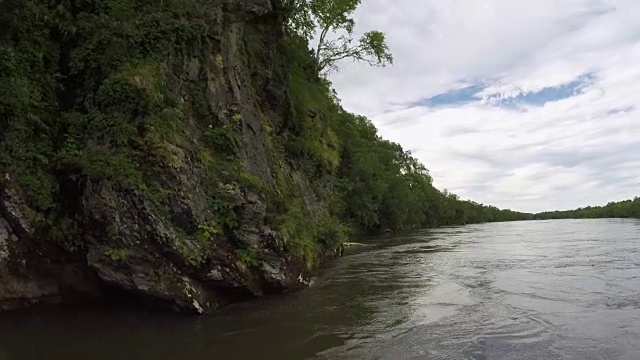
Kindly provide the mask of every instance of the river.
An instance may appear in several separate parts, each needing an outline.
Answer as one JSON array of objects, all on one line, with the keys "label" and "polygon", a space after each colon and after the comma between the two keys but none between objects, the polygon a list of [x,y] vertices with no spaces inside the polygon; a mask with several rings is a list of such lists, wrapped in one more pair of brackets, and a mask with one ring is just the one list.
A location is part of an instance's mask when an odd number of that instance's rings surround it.
[{"label": "river", "polygon": [[640,359],[640,220],[562,220],[483,224],[422,231],[373,239],[368,247],[348,248],[344,257],[330,263],[309,289],[301,292],[231,306],[212,316],[190,317],[145,314],[124,310],[48,309],[9,314],[0,317],[0,360],[27,359],[99,360],[104,359],[196,360],[205,359],[594,359]]}]

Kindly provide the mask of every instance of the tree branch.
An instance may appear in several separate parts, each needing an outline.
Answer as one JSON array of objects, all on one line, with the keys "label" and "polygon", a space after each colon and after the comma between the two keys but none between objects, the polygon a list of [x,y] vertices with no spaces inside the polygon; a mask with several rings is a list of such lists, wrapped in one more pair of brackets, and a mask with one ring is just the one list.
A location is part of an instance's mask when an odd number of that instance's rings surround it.
[{"label": "tree branch", "polygon": [[330,24],[327,24],[323,30],[322,31],[319,40],[316,52],[315,60],[316,62],[316,66],[319,67],[320,61],[321,50],[324,45],[324,41],[327,34],[331,26]]}]

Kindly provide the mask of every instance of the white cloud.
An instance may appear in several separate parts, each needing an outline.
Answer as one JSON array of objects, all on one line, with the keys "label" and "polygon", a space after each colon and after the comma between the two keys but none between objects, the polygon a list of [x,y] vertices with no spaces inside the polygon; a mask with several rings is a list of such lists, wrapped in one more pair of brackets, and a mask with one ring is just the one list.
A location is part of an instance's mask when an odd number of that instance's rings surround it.
[{"label": "white cloud", "polygon": [[[634,197],[640,190],[640,66],[640,5],[632,0],[543,0],[535,2],[522,0],[406,0],[394,2],[379,0],[364,0],[357,17],[362,29],[376,28],[385,31],[396,60],[394,66],[381,69],[352,64],[343,64],[344,70],[331,76],[335,87],[349,110],[370,116],[385,137],[398,142],[408,149],[420,149],[413,153],[432,171],[436,186],[456,192],[462,197],[485,203],[527,211],[539,211],[555,208],[572,208]],[[481,94],[508,97],[566,84],[587,73],[593,74],[592,83],[582,94],[539,106],[527,106],[524,112],[484,105],[478,102],[438,109],[422,107],[405,108],[409,104],[458,88],[464,84],[490,84]]]}]

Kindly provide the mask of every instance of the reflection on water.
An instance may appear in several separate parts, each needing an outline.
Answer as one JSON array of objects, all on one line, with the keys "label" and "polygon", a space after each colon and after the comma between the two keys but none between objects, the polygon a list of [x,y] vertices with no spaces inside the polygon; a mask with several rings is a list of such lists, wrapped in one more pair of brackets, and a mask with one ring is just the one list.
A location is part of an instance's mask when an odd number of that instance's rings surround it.
[{"label": "reflection on water", "polygon": [[197,359],[513,359],[640,359],[640,222],[633,220],[562,220],[551,221],[486,224],[436,230],[376,239],[373,246],[349,250],[348,255],[330,265],[307,291],[234,306],[214,316],[191,318],[96,310],[42,310],[0,317],[0,359]]}]

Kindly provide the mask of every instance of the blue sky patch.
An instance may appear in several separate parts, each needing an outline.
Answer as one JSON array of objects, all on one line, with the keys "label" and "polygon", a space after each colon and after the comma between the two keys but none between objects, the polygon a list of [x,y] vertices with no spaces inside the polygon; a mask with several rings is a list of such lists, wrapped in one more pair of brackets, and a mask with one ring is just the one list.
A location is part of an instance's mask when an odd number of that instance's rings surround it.
[{"label": "blue sky patch", "polygon": [[480,96],[476,95],[486,88],[486,85],[482,84],[477,84],[442,93],[429,98],[417,101],[409,105],[409,107],[416,107],[416,106],[433,108],[438,107],[447,107],[457,105],[462,105],[480,100]]},{"label": "blue sky patch", "polygon": [[594,74],[588,73],[590,74],[584,74],[572,81],[555,87],[547,87],[535,92],[523,93],[517,96],[505,99],[501,99],[496,101],[492,101],[491,103],[498,106],[507,106],[505,107],[527,105],[538,106],[542,106],[549,102],[557,101],[569,98],[578,95],[594,82],[595,78]]},{"label": "blue sky patch", "polygon": [[[535,92],[524,92],[516,96],[500,100],[499,95],[490,96],[487,100],[494,106],[502,107],[537,106],[542,106],[546,103],[566,99],[577,95],[581,93],[594,82],[596,77],[593,73],[588,73],[580,76],[570,82],[557,86],[544,88]],[[426,107],[431,108],[454,107],[480,101],[482,98],[479,94],[488,87],[488,84],[480,83],[445,92],[410,104],[409,107]]]}]

